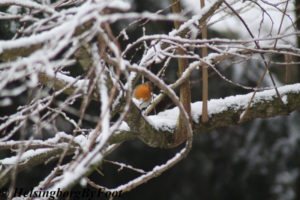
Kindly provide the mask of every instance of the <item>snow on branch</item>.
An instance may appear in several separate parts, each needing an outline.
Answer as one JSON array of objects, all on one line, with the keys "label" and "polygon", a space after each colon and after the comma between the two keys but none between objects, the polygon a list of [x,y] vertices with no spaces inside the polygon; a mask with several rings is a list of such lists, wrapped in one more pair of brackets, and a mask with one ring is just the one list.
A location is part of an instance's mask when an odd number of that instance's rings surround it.
[{"label": "snow on branch", "polygon": [[[104,1],[100,0],[74,1],[52,1],[49,5],[30,0],[0,0],[0,6],[16,6],[24,9],[0,12],[0,18],[16,29],[10,40],[0,40],[0,106],[4,111],[0,113],[0,150],[12,150],[5,157],[0,159],[0,188],[9,182],[14,183],[18,172],[56,160],[56,167],[36,184],[35,189],[52,190],[68,190],[78,183],[87,183],[96,188],[109,193],[130,191],[136,187],[159,175],[183,159],[189,152],[192,146],[193,134],[218,128],[237,124],[249,104],[245,121],[287,114],[300,108],[300,83],[278,87],[278,95],[272,85],[265,81],[262,87],[249,86],[240,79],[236,80],[223,72],[230,67],[232,74],[251,69],[257,76],[262,74],[260,66],[263,62],[260,55],[269,60],[272,67],[295,65],[300,54],[299,48],[288,39],[299,36],[299,32],[290,27],[276,33],[264,34],[255,34],[251,37],[236,38],[233,36],[220,38],[210,37],[203,39],[199,38],[202,22],[207,21],[208,27],[213,26],[226,19],[221,13],[229,15],[224,5],[224,0],[214,0],[199,12],[190,16],[176,15],[160,11],[154,12],[135,12],[130,10],[132,6],[127,2],[119,0]],[[185,142],[185,146],[170,159],[148,171],[137,169],[136,167],[118,162],[111,162],[142,173],[137,177],[111,189],[98,184],[88,176],[107,160],[107,156],[116,149],[122,148],[122,142],[138,138],[148,146],[162,148],[172,148]],[[202,102],[191,103],[191,120],[176,92],[182,83],[198,74],[198,69],[203,65],[207,66],[212,76],[216,75],[231,86],[245,89],[251,93],[208,100],[209,121],[205,124],[201,123]],[[134,102],[135,86],[146,81],[152,82],[152,99],[144,112]],[[179,21],[183,24],[176,30],[166,30],[162,33],[148,34],[154,30],[145,28],[150,21],[157,23]],[[179,59],[186,59],[189,63],[182,75],[174,80],[170,79],[175,68],[173,64]],[[176,144],[176,126],[182,121],[188,136]],[[159,104],[165,96],[169,97],[171,109],[159,108]],[[201,58],[200,53],[203,47],[207,47],[209,54]],[[272,17],[260,2],[262,10],[268,18]],[[285,11],[280,11],[281,16],[288,17]],[[123,29],[119,36],[114,35],[119,29]],[[242,17],[246,25],[251,23],[246,19]],[[270,54],[279,58],[270,60]],[[272,28],[275,27],[276,20],[272,20]],[[278,85],[283,85],[276,76]],[[261,24],[258,31],[264,31]],[[239,14],[239,9],[231,9]],[[178,120],[180,112],[183,120]],[[254,4],[252,1],[242,5]],[[14,194],[12,188],[8,194]],[[253,101],[248,104],[253,95]],[[155,107],[159,111],[156,115]],[[17,22],[8,22],[12,19]],[[130,32],[133,26],[134,33]]]},{"label": "snow on branch", "polygon": [[1,0],[0,5],[1,6],[14,5],[21,6],[27,8],[34,9],[46,12],[52,14],[58,13],[52,8],[52,7],[36,3],[35,1],[29,0]]},{"label": "snow on branch", "polygon": [[[199,133],[203,131],[207,131],[218,128],[231,125],[237,125],[241,114],[244,112],[251,98],[252,92],[244,95],[229,96],[225,98],[208,100],[208,113],[211,120],[206,124],[202,124],[201,122],[202,102],[195,102],[191,104],[191,108],[193,121],[193,125],[195,133]],[[277,88],[285,104],[281,103],[274,89],[264,90],[266,91],[257,92],[250,108],[249,113],[245,121],[252,120],[258,118],[268,118],[280,115],[286,115],[296,110],[300,109],[300,84],[285,85]],[[161,112],[155,115],[146,116],[147,121],[153,128],[151,135],[161,135],[160,141],[165,141],[164,137],[168,138],[170,134],[174,133],[179,113],[179,111],[177,107]],[[139,135],[148,134],[142,130],[144,129],[139,129],[139,134],[137,137],[141,137]],[[117,138],[123,133],[121,132],[114,136]],[[149,128],[144,130],[149,131]]]},{"label": "snow on branch", "polygon": [[[249,93],[244,95],[229,96],[225,98],[208,100],[208,113],[210,117],[210,122],[206,125],[201,124],[202,102],[195,102],[191,104],[192,115],[196,132],[214,129],[219,127],[237,124],[240,115],[244,111],[248,104],[253,93]],[[251,114],[248,115],[246,121],[258,118],[265,118],[288,114],[295,110],[300,109],[300,84],[292,84],[294,85],[289,85],[278,87],[281,96],[284,101],[284,105],[281,105],[274,89],[267,90],[257,93],[251,105]],[[174,108],[148,117],[150,123],[156,130],[173,132],[176,125],[176,120],[179,113],[178,108]]]}]

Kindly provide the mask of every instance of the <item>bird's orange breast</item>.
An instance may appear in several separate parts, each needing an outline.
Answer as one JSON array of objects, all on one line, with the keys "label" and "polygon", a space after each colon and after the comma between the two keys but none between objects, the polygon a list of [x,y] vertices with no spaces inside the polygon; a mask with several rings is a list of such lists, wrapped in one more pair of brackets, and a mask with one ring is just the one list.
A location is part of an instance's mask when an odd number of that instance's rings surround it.
[{"label": "bird's orange breast", "polygon": [[134,95],[136,99],[142,100],[146,102],[148,102],[150,100],[151,96],[152,88],[150,84],[148,83],[144,83],[146,84],[142,84],[137,87],[135,91],[135,95]]}]

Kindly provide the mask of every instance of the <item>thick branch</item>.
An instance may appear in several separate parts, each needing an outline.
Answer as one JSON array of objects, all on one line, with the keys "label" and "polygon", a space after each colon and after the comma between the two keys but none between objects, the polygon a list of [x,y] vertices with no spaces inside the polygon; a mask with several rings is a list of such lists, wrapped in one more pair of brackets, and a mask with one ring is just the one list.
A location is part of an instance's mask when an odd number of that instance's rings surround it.
[{"label": "thick branch", "polygon": [[[244,95],[230,96],[223,99],[213,99],[208,102],[208,112],[210,116],[210,121],[206,124],[201,123],[201,112],[202,102],[196,102],[191,104],[193,120],[194,120],[193,128],[195,133],[199,133],[205,131],[209,131],[217,128],[230,126],[231,125],[236,125],[242,113],[244,112],[251,97],[252,93]],[[286,115],[296,110],[300,110],[300,84],[295,84],[279,87],[278,89],[285,103],[284,106],[280,101],[274,89],[261,92],[257,92],[257,93],[245,119],[246,122],[258,118],[268,118],[280,115]],[[156,147],[162,147],[162,144],[169,139],[175,130],[176,124],[176,118],[174,115],[179,116],[178,108],[167,110],[155,116],[149,116],[149,120],[147,121],[141,118],[138,123],[135,123],[135,129],[138,129],[139,138],[144,137],[143,141],[147,143],[148,139],[152,138],[151,141],[151,146]],[[121,142],[116,138],[124,134],[132,133],[132,131],[121,133],[113,137],[114,142]],[[150,121],[151,124],[143,124]],[[141,121],[145,121],[142,124]]]},{"label": "thick branch", "polygon": [[[205,64],[203,64],[202,67],[202,99],[203,103],[202,110],[203,115],[202,116],[202,122],[204,123],[208,122],[209,119],[208,116],[207,104],[208,100],[208,72],[207,67],[209,67]],[[202,26],[202,39],[207,39],[207,26],[205,21],[203,21]],[[204,46],[202,49],[202,56],[203,58],[207,56],[208,54],[207,50],[207,46]],[[202,10],[205,5],[205,0],[201,0],[200,2]]]},{"label": "thick branch", "polygon": [[[190,83],[189,79],[186,79],[184,83],[180,86],[180,100],[182,103],[189,117],[191,117],[190,112],[191,114],[190,102],[191,104],[191,96]],[[182,120],[182,116],[181,116],[178,121],[177,128],[175,132],[175,135],[174,146],[176,146],[182,143],[186,140],[187,134],[186,128]],[[184,58],[178,58],[178,77],[181,77],[183,73],[188,67],[189,63],[188,59]],[[181,13],[181,6],[180,1],[172,0],[171,0],[172,6],[172,12],[175,13]],[[174,25],[177,30],[178,30],[181,24],[180,22],[176,21],[174,21]],[[181,55],[185,55],[185,51],[181,49],[178,49],[178,54]]]},{"label": "thick branch", "polygon": [[[281,115],[287,115],[292,112],[300,109],[300,84],[296,84],[292,85],[283,86],[278,88],[280,94],[284,100],[284,106],[281,102],[274,89],[266,91],[261,92],[257,92],[256,96],[248,111],[247,118],[246,116],[245,121],[249,121],[258,118],[269,118]],[[196,132],[203,131],[203,130],[207,131],[215,129],[220,127],[224,127],[232,125],[236,125],[239,119],[241,114],[244,112],[252,94],[251,93],[244,95],[240,95],[232,97],[228,97],[224,99],[212,100],[208,102],[212,104],[209,108],[209,113],[211,116],[210,120],[209,125],[204,125],[200,123],[196,123],[194,127]],[[218,111],[214,110],[218,107],[221,109]],[[241,104],[237,104],[238,101]]]},{"label": "thick branch", "polygon": [[[41,152],[39,153],[38,153],[25,160],[19,160],[18,165],[18,172],[20,172],[26,169],[28,169],[46,162],[52,158],[58,157],[63,151],[63,148],[58,148],[57,147],[53,148],[37,149]],[[2,188],[9,180],[11,176],[11,172],[15,163],[11,163],[7,164],[5,161],[7,160],[5,159],[4,159],[0,161],[0,175],[1,179],[0,184],[0,188]],[[69,148],[67,155],[74,153],[75,149],[76,148]],[[9,161],[9,159],[13,160],[11,158],[7,158]],[[14,156],[13,158],[14,158],[18,156]]]}]

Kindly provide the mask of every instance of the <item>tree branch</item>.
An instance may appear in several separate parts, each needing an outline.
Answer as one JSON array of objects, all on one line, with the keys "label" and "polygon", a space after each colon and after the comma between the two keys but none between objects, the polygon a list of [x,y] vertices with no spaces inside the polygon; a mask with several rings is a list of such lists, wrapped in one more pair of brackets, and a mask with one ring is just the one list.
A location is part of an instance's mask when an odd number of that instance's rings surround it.
[{"label": "tree branch", "polygon": [[[231,125],[237,125],[240,115],[244,112],[253,93],[253,92],[244,95],[230,96],[223,99],[213,99],[208,102],[208,113],[210,117],[210,120],[208,124],[201,123],[201,114],[202,102],[196,102],[191,104],[193,120],[193,128],[195,133],[199,133],[205,131],[209,131],[217,128],[230,126]],[[258,118],[268,118],[280,115],[286,115],[292,112],[300,109],[300,84],[295,84],[278,87],[279,92],[285,103],[283,106],[274,89],[260,92],[257,93],[249,109],[245,122]],[[143,125],[148,127],[147,129],[139,128],[139,139],[141,136],[146,137],[142,140],[147,143],[147,135],[153,139],[155,137],[156,143],[152,142],[150,146],[157,147],[162,147],[163,141],[167,141],[175,131],[176,123],[176,118],[179,114],[177,107],[163,112],[155,116],[147,116],[151,124]],[[130,131],[114,135],[111,141],[120,142],[117,138],[124,134],[134,134]],[[167,123],[169,126],[165,127]]]},{"label": "tree branch", "polygon": [[[190,119],[191,117],[191,110],[190,106],[191,100],[191,95],[190,82],[188,78],[187,78],[184,83],[180,86],[180,101],[183,105],[189,117]],[[178,120],[177,127],[175,133],[174,142],[174,146],[180,145],[182,143],[186,140],[187,135],[187,131],[185,126],[182,120],[183,120],[181,114]],[[178,77],[182,76],[184,71],[188,68],[189,62],[187,58],[178,58],[178,68],[177,73],[178,71]],[[181,13],[181,5],[180,0],[171,0],[172,6],[171,6],[173,14],[174,13]],[[174,25],[177,30],[178,30],[181,24],[180,22],[176,21],[174,21]],[[181,55],[185,55],[186,53],[183,49],[179,48],[178,50],[178,54]],[[184,34],[180,36],[184,37]]]},{"label": "tree branch", "polygon": [[[203,62],[202,69],[202,99],[203,103],[202,110],[202,122],[204,123],[208,122],[209,118],[208,117],[207,102],[208,104],[208,69],[207,71],[208,66],[204,63]],[[202,26],[202,39],[207,39],[207,28],[206,21],[203,21]],[[207,46],[204,46],[202,49],[202,56],[203,58],[207,56],[208,54],[207,50]],[[205,4],[205,0],[200,0],[201,8],[202,9],[204,8]]]}]

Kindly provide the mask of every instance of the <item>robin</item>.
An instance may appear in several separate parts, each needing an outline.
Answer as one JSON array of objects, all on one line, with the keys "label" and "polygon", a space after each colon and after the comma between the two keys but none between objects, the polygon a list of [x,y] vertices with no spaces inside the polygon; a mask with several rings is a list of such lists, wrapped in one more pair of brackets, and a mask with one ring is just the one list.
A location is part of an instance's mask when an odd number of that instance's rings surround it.
[{"label": "robin", "polygon": [[136,87],[134,97],[138,100],[142,102],[142,104],[147,105],[150,103],[152,90],[152,86],[150,82],[146,82],[146,83],[140,85]]}]

